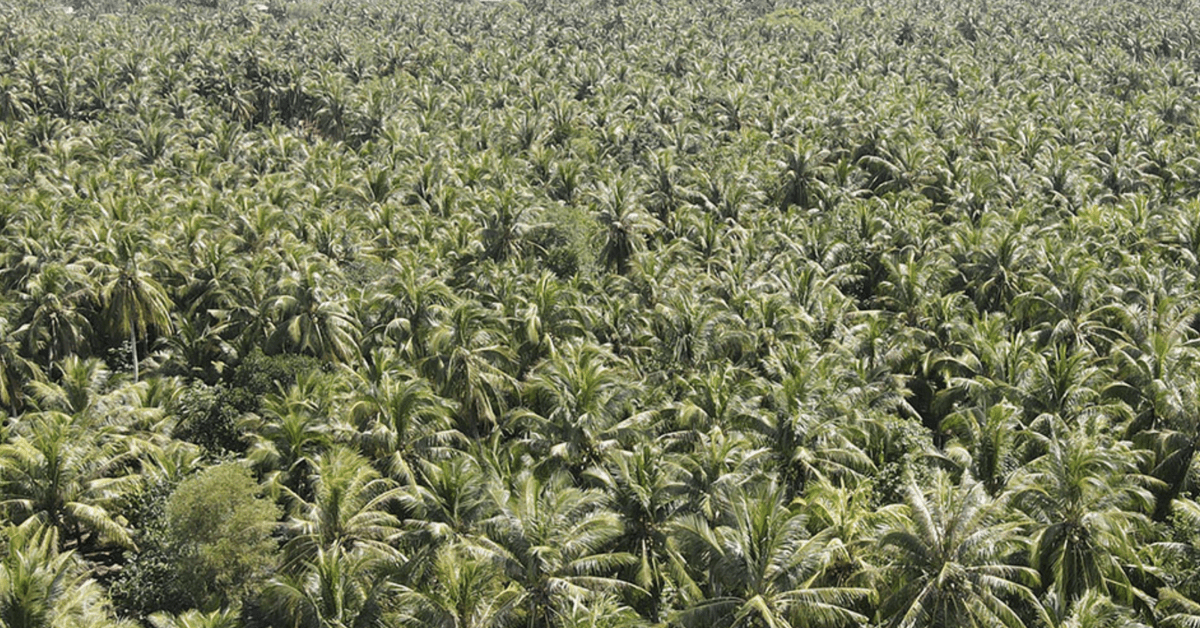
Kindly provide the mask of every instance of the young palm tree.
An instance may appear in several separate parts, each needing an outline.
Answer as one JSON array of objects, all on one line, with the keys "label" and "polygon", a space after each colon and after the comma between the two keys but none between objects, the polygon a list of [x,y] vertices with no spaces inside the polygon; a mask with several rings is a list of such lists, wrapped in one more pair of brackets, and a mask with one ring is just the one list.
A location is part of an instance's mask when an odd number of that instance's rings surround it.
[{"label": "young palm tree", "polygon": [[785,210],[794,205],[804,209],[808,209],[819,204],[827,192],[825,183],[823,179],[825,162],[831,157],[829,151],[797,137],[795,141],[783,151],[783,156],[775,162],[779,173],[778,188],[774,196],[780,208]]},{"label": "young palm tree", "polygon": [[52,366],[59,376],[57,382],[31,382],[27,387],[40,410],[62,412],[70,415],[81,421],[93,420],[126,400],[115,399],[104,393],[110,384],[112,374],[103,361],[96,358],[82,359],[76,356],[70,356]]},{"label": "young palm tree", "polygon": [[1035,619],[1050,621],[1032,590],[1038,583],[1037,571],[1011,562],[1012,555],[1027,550],[1025,530],[1020,522],[1004,520],[1003,502],[991,500],[982,486],[965,474],[959,486],[952,485],[944,475],[938,475],[930,492],[923,491],[911,478],[906,489],[907,520],[903,526],[891,529],[881,539],[881,550],[890,557],[886,582],[890,582],[879,608],[879,617],[888,625],[902,628],[973,624],[1022,628]]},{"label": "young palm tree", "polygon": [[1069,430],[1060,422],[1055,422],[1047,447],[1047,453],[1030,463],[1022,477],[1015,480],[1016,504],[1032,516],[1040,528],[1031,558],[1053,596],[1054,607],[1060,614],[1088,590],[1098,590],[1131,605],[1141,595],[1131,577],[1140,561],[1136,555],[1139,532],[1149,523],[1146,513],[1153,509],[1152,480],[1138,472],[1139,452],[1132,451],[1127,443],[1116,442],[1080,428]]},{"label": "young palm tree", "polygon": [[863,614],[864,604],[873,594],[869,589],[822,585],[822,574],[828,563],[832,530],[809,537],[805,525],[807,518],[787,506],[783,488],[771,483],[756,489],[738,490],[722,512],[719,525],[713,527],[702,517],[691,515],[682,516],[672,532],[672,541],[695,581],[683,583],[681,588],[686,594],[687,607],[674,617],[683,626],[786,626],[803,625],[826,626],[863,625],[869,619]]},{"label": "young palm tree", "polygon": [[389,274],[380,291],[373,299],[372,304],[378,323],[369,335],[381,337],[375,342],[395,342],[401,353],[415,362],[425,356],[427,337],[435,322],[435,306],[444,306],[452,301],[451,291],[439,278],[415,259],[391,260]]},{"label": "young palm tree", "polygon": [[129,455],[118,442],[104,439],[103,430],[82,429],[64,414],[51,412],[27,415],[12,430],[14,436],[0,447],[0,506],[10,521],[18,522],[34,519],[62,534],[73,544],[85,543],[93,548],[109,543],[133,548],[133,542],[125,523],[109,510],[123,492],[139,484],[139,476],[128,473]]},{"label": "young palm tree", "polygon": [[132,623],[115,620],[112,616],[100,584],[87,577],[86,569],[72,552],[60,552],[58,545],[58,536],[56,528],[25,524],[19,527],[9,527],[5,530],[6,552],[0,563],[0,624],[8,628],[70,628],[81,626],[92,628],[132,628]]},{"label": "young palm tree", "polygon": [[[1090,591],[1072,605],[1070,612],[1057,623],[1050,624],[1056,628],[1148,628],[1147,624],[1143,623],[1133,609],[1118,604],[1100,591]],[[1176,625],[1172,621],[1172,615],[1162,619],[1157,625],[1169,627]],[[1164,611],[1172,608],[1170,603],[1161,607]],[[1163,594],[1169,594],[1169,590],[1163,590]]]},{"label": "young palm tree", "polygon": [[442,548],[433,564],[429,582],[415,587],[401,586],[397,599],[398,615],[405,621],[433,628],[489,628],[507,625],[513,615],[520,598],[520,589],[513,584],[504,584],[501,572],[485,559],[473,555],[463,546],[450,545]]},{"label": "young palm tree", "polygon": [[1172,299],[1133,294],[1125,297],[1132,302],[1125,306],[1108,308],[1122,323],[1123,337],[1115,342],[1111,356],[1118,368],[1118,376],[1107,391],[1129,403],[1136,414],[1129,431],[1131,435],[1143,429],[1153,430],[1179,428],[1189,423],[1187,408],[1200,396],[1193,381],[1200,355],[1197,351],[1198,341],[1191,325],[1197,313]]},{"label": "young palm tree", "polygon": [[317,628],[384,628],[395,624],[399,617],[395,610],[395,600],[401,589],[392,576],[397,572],[395,564],[380,560],[377,556],[359,552],[348,552],[336,543],[330,548],[320,548],[293,573],[281,574],[268,583],[262,594],[274,624]]},{"label": "young palm tree", "polygon": [[886,582],[886,564],[874,561],[881,536],[891,529],[902,527],[905,520],[904,505],[895,503],[880,507],[876,505],[878,489],[874,483],[866,481],[851,487],[822,478],[808,484],[803,495],[797,502],[802,512],[808,516],[807,528],[815,533],[829,529],[834,537],[829,546],[829,560],[825,574],[827,582],[834,585],[845,584],[877,589]]},{"label": "young palm tree", "polygon": [[601,492],[574,488],[565,474],[557,473],[543,481],[527,471],[512,479],[513,485],[506,491],[497,490],[494,498],[500,512],[481,524],[484,534],[472,541],[480,555],[490,558],[504,574],[520,587],[520,594],[513,604],[520,608],[521,618],[529,628],[547,628],[554,625],[553,614],[558,604],[575,599],[587,600],[597,592],[632,589],[633,585],[616,578],[618,571],[635,560],[630,554],[613,551],[613,545],[622,533],[620,518],[603,506],[604,496]]},{"label": "young palm tree", "polygon": [[1018,408],[1011,404],[1000,402],[985,408],[974,405],[949,414],[941,423],[941,429],[952,435],[952,439],[944,448],[946,457],[954,460],[980,482],[991,496],[995,497],[1002,493],[1019,468],[1019,443],[1022,439]]},{"label": "young palm tree", "polygon": [[379,475],[366,460],[351,449],[338,446],[316,458],[313,470],[313,500],[299,502],[287,526],[288,540],[284,547],[287,569],[294,570],[323,551],[336,551],[347,556],[369,555],[389,560],[398,559],[399,553],[393,544],[400,532],[400,520],[388,511],[390,505],[398,499],[400,493],[394,482]]},{"label": "young palm tree", "polygon": [[1156,615],[1160,617],[1157,625],[1167,628],[1192,628],[1200,624],[1200,604],[1171,589],[1160,589],[1158,596],[1158,602],[1155,608]]},{"label": "young palm tree", "polygon": [[556,612],[557,623],[562,628],[645,628],[650,625],[629,607],[623,605],[610,594],[587,601],[573,600],[560,605]]},{"label": "young palm tree", "polygon": [[496,511],[488,496],[489,479],[475,458],[466,454],[458,454],[443,460],[422,461],[418,468],[417,485],[405,486],[398,500],[409,514],[404,523],[406,539],[423,548],[436,548],[450,541],[470,538],[480,532],[479,525]]},{"label": "young palm tree", "polygon": [[831,478],[853,484],[856,480],[873,472],[876,466],[854,440],[863,440],[860,431],[842,417],[823,417],[807,408],[785,409],[752,414],[746,428],[747,432],[755,437],[755,443],[769,450],[790,497],[802,492],[806,483],[811,480]]}]

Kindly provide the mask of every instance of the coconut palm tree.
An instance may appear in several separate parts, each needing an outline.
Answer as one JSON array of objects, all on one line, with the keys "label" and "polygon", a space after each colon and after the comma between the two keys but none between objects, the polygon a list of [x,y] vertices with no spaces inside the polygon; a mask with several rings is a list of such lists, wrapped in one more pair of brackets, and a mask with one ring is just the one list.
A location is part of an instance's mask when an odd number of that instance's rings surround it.
[{"label": "coconut palm tree", "polygon": [[1010,562],[1011,555],[1028,549],[1022,522],[1004,519],[1004,502],[990,499],[982,486],[965,474],[957,487],[943,475],[936,476],[930,491],[922,490],[911,477],[904,493],[909,515],[903,525],[890,529],[880,540],[882,551],[891,556],[885,581],[889,583],[879,605],[879,616],[888,626],[909,627],[972,624],[1023,627],[1035,619],[1050,621],[1034,593],[1038,580],[1037,570]]},{"label": "coconut palm tree", "polygon": [[116,263],[106,267],[107,280],[103,282],[100,292],[106,322],[114,334],[119,337],[125,335],[129,338],[134,380],[139,381],[138,342],[152,332],[167,333],[172,329],[170,317],[173,305],[166,291],[151,274],[143,269],[143,259],[134,248],[133,240],[125,239],[119,247]]},{"label": "coconut palm tree", "polygon": [[155,613],[148,618],[152,628],[235,628],[240,624],[236,613],[231,609],[223,609],[206,613],[196,610],[191,610],[175,615],[164,613]]},{"label": "coconut palm tree", "polygon": [[288,540],[284,546],[286,561],[285,568],[295,573],[298,567],[311,561],[324,550],[347,556],[367,555],[392,560],[399,558],[399,552],[392,544],[400,533],[400,520],[388,510],[401,494],[394,482],[379,475],[364,458],[349,448],[338,446],[317,457],[313,466],[313,499],[297,502],[287,525]]},{"label": "coconut palm tree", "polygon": [[290,273],[281,280],[279,288],[283,294],[274,298],[271,305],[279,321],[267,341],[267,347],[276,351],[292,351],[338,362],[347,362],[358,353],[357,338],[358,324],[347,311],[341,298],[327,296],[327,285],[323,277],[324,268],[318,263],[305,263],[302,269]]},{"label": "coconut palm tree", "polygon": [[616,545],[636,557],[638,561],[628,569],[632,574],[630,580],[646,593],[635,597],[632,602],[651,622],[659,622],[666,602],[664,595],[670,582],[670,563],[678,560],[668,545],[669,531],[684,507],[685,486],[679,481],[679,468],[659,463],[664,453],[655,445],[640,445],[629,451],[613,451],[606,457],[605,464],[588,470],[588,478],[599,483],[608,496],[610,506],[622,521],[624,532]]},{"label": "coconut palm tree", "polygon": [[1098,590],[1130,605],[1141,596],[1134,577],[1140,561],[1136,555],[1137,539],[1153,508],[1152,480],[1138,472],[1138,461],[1144,454],[1131,449],[1128,443],[1113,442],[1101,432],[1088,432],[1082,426],[1073,430],[1056,420],[1052,425],[1045,454],[1028,464],[1022,476],[1014,481],[1015,504],[1035,519],[1039,528],[1031,558],[1053,596],[1053,607],[1060,614],[1087,591]]},{"label": "coconut palm tree", "polygon": [[451,291],[439,278],[415,259],[391,260],[390,266],[391,270],[380,291],[373,299],[373,308],[376,312],[377,326],[371,330],[371,336],[381,336],[393,341],[410,360],[419,360],[425,356],[427,337],[435,322],[435,306],[450,304],[452,298]]},{"label": "coconut palm tree", "polygon": [[27,383],[41,380],[44,375],[37,363],[21,355],[18,342],[7,319],[0,317],[0,406],[11,411],[19,411],[23,408],[25,395],[23,389]]},{"label": "coconut palm tree", "polygon": [[453,411],[452,404],[436,395],[428,381],[418,376],[403,364],[393,352],[386,350],[378,350],[372,354],[369,366],[345,370],[350,388],[343,394],[350,422],[356,432],[352,437],[362,454],[379,465],[380,470],[400,481],[411,481],[414,476],[413,463],[438,450],[463,441],[465,437],[452,427],[450,419]]},{"label": "coconut palm tree", "polygon": [[520,597],[519,589],[513,584],[504,584],[501,573],[488,561],[472,554],[463,546],[450,545],[443,548],[433,563],[430,581],[425,585],[414,587],[402,586],[397,596],[397,603],[401,620],[435,628],[488,628],[505,625],[512,617]]},{"label": "coconut palm tree", "polygon": [[588,600],[598,592],[632,589],[633,585],[616,577],[620,569],[636,560],[631,554],[615,551],[613,545],[623,532],[619,518],[604,506],[604,493],[572,487],[566,474],[556,473],[544,480],[526,471],[512,479],[512,486],[504,490],[496,488],[494,498],[499,513],[482,523],[483,534],[472,542],[479,553],[488,558],[520,588],[514,606],[520,609],[520,619],[531,628],[554,626],[553,614],[558,604],[575,599]]},{"label": "coconut palm tree", "polygon": [[502,413],[515,383],[511,375],[505,370],[512,362],[512,353],[505,342],[498,325],[491,313],[473,302],[465,301],[448,308],[438,308],[445,317],[429,335],[429,354],[420,362],[420,369],[430,377],[442,395],[458,402],[457,416],[460,431],[469,437],[477,437],[487,433]]},{"label": "coconut palm tree", "polygon": [[824,586],[820,579],[829,559],[832,532],[808,536],[803,514],[788,507],[782,487],[770,483],[751,489],[740,489],[733,494],[716,527],[698,515],[684,515],[673,528],[671,542],[686,562],[692,581],[681,583],[688,606],[674,617],[683,626],[723,626],[864,625],[867,621],[864,604],[872,595],[871,590],[841,586]]},{"label": "coconut palm tree", "polygon": [[295,571],[281,574],[266,584],[263,596],[270,615],[275,619],[275,625],[308,626],[315,628],[340,628],[348,626],[367,628],[384,628],[399,620],[394,601],[400,592],[400,587],[391,577],[398,571],[396,566],[368,553],[345,551],[338,543],[328,548],[320,548]]},{"label": "coconut palm tree", "polygon": [[24,289],[20,331],[22,351],[26,356],[38,358],[49,364],[73,354],[87,351],[94,327],[87,315],[89,306],[93,304],[96,296],[94,284],[80,265],[51,263],[42,267],[38,273],[27,281]]},{"label": "coconut palm tree", "polygon": [[64,535],[71,544],[98,547],[108,543],[128,547],[134,546],[129,530],[110,508],[117,503],[122,493],[135,487],[140,481],[137,475],[129,473],[129,455],[117,440],[107,440],[105,430],[86,429],[76,424],[69,416],[55,412],[28,414],[11,429],[13,437],[0,447],[0,504],[10,521],[19,522],[34,519]]},{"label": "coconut palm tree", "polygon": [[10,526],[5,530],[6,552],[0,563],[0,622],[10,628],[64,628],[82,626],[93,628],[131,628],[134,624],[114,619],[105,599],[103,590],[97,582],[87,576],[87,570],[72,551],[60,551],[57,530],[53,527],[26,524],[18,527]]},{"label": "coconut palm tree", "polygon": [[628,388],[621,384],[619,364],[614,356],[603,348],[587,342],[569,342],[558,347],[550,357],[534,368],[526,381],[525,394],[534,411],[519,414],[519,423],[525,427],[530,444],[549,459],[559,461],[568,468],[578,470],[599,462],[607,449],[616,445],[616,433],[619,429],[623,398],[629,396]]},{"label": "coconut palm tree", "polygon": [[632,257],[645,246],[645,235],[659,226],[655,218],[643,209],[634,183],[627,178],[618,178],[610,182],[597,183],[594,201],[604,233],[600,257],[608,268],[622,275],[628,273]]}]

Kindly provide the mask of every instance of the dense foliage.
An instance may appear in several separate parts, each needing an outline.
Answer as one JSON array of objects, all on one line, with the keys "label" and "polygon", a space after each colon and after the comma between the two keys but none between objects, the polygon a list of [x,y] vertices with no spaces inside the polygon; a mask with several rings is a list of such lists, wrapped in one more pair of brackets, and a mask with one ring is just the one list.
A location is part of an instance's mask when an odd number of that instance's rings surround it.
[{"label": "dense foliage", "polygon": [[1200,111],[1200,6],[1193,0],[749,0],[310,1],[255,4],[77,0],[71,7],[21,0],[0,6],[0,620],[0,627],[634,627],[1200,626]]}]

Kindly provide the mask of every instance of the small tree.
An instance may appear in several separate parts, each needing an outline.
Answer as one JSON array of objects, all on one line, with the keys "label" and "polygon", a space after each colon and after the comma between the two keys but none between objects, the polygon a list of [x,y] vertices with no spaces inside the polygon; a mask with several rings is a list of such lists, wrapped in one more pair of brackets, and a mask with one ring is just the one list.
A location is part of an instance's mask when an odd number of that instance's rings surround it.
[{"label": "small tree", "polygon": [[260,496],[259,488],[246,468],[235,464],[224,464],[207,470],[180,484],[167,501],[165,512],[168,538],[179,545],[180,569],[186,569],[193,574],[193,599],[198,607],[208,610],[235,604],[250,591],[251,584],[267,575],[274,562],[276,543],[271,538],[271,529],[281,514],[271,501]]}]

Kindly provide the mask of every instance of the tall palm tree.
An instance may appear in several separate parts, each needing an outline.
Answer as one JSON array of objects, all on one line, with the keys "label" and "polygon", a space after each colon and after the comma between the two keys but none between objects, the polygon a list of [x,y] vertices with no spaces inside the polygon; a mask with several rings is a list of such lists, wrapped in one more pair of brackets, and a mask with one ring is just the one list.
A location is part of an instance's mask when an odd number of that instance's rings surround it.
[{"label": "tall palm tree", "polygon": [[139,380],[139,365],[138,342],[153,331],[161,333],[170,332],[171,326],[170,313],[173,307],[167,292],[150,273],[143,270],[142,256],[133,249],[134,243],[127,238],[118,249],[118,259],[116,265],[106,267],[108,278],[102,285],[100,292],[106,321],[114,335],[128,335],[135,382]]}]

